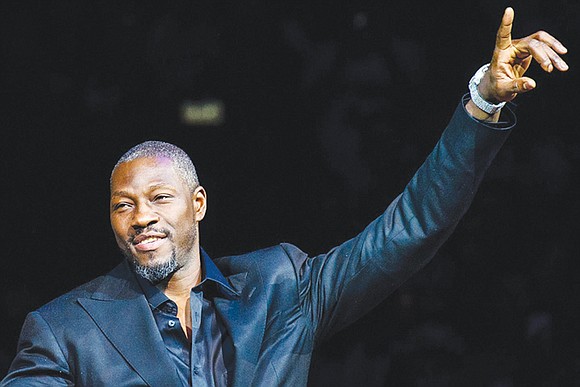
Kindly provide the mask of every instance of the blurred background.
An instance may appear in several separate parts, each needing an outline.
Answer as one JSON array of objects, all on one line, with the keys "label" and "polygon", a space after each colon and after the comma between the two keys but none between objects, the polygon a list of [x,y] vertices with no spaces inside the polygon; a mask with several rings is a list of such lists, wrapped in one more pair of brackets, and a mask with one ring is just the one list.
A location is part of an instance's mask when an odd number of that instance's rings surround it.
[{"label": "blurred background", "polygon": [[4,375],[15,353],[17,337],[26,312],[114,267],[121,259],[108,222],[108,181],[111,168],[126,149],[149,138],[173,142],[190,153],[209,196],[209,210],[201,229],[201,243],[212,257],[234,254],[288,241],[314,256],[357,234],[399,193],[435,143],[467,88],[469,77],[490,58],[500,17],[507,4],[516,8],[514,36],[525,36],[542,28],[554,34],[569,48],[567,74],[545,74],[536,66],[529,72],[538,82],[537,90],[516,100],[519,123],[489,171],[469,212],[431,263],[371,313],[324,344],[315,355],[310,375],[311,386],[551,386],[580,385],[580,244],[578,236],[580,160],[580,135],[577,130],[580,4],[577,0],[553,0],[444,2],[332,1],[292,2],[253,0],[243,2],[178,0],[170,1],[4,1],[0,3],[0,116],[2,164],[0,306],[0,376]]}]

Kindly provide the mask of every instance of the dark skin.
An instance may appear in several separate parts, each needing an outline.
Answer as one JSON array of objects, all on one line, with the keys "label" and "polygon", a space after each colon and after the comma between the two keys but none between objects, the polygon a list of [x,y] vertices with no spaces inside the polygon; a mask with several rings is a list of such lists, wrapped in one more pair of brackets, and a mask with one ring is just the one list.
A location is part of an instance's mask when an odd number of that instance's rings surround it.
[{"label": "dark skin", "polygon": [[199,222],[204,218],[207,206],[207,199],[204,187],[198,186],[192,193],[190,189],[175,171],[171,160],[164,158],[139,158],[120,165],[112,175],[111,186],[110,216],[111,226],[120,249],[143,265],[154,265],[169,260],[173,254],[180,265],[180,269],[156,286],[178,305],[178,317],[185,333],[189,338],[191,330],[191,315],[189,300],[191,288],[200,283],[201,276],[199,240],[197,236],[199,231]]},{"label": "dark skin", "polygon": [[[536,88],[536,81],[524,75],[534,59],[544,71],[551,72],[555,69],[562,71],[568,71],[568,64],[559,56],[566,53],[567,49],[556,39],[546,32],[540,31],[520,39],[512,39],[511,34],[514,17],[514,10],[508,7],[505,11],[496,36],[496,43],[490,65],[490,70],[486,73],[478,87],[480,95],[486,100],[494,103],[513,100],[518,94],[528,92]],[[499,112],[491,116],[474,105],[470,100],[466,106],[467,111],[475,118],[486,121],[497,122],[499,118]]]}]

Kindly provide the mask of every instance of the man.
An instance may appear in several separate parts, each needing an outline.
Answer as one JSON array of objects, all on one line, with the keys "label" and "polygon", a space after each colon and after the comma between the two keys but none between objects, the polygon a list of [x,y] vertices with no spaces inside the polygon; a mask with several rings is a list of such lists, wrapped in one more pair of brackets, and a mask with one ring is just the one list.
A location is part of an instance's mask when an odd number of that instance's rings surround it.
[{"label": "man", "polygon": [[508,108],[503,112],[504,120],[499,122],[503,103],[535,88],[535,81],[523,76],[533,59],[547,72],[569,68],[559,55],[567,52],[563,45],[543,31],[519,40],[511,40],[513,10],[509,7],[503,15],[491,64],[479,70],[470,83],[470,97],[463,100],[435,148],[404,190],[388,207],[385,212],[356,237],[320,256],[309,257],[293,245],[283,244],[240,256],[211,260],[200,247],[199,224],[206,214],[207,194],[200,184],[190,159],[180,148],[162,142],[146,142],[131,149],[116,163],[111,176],[110,220],[116,240],[127,259],[111,272],[69,292],[28,315],[21,334],[18,353],[2,385],[127,385],[174,386],[178,385],[291,386],[306,385],[312,352],[319,342],[370,310],[429,260],[453,230],[471,202],[483,174],[516,122]]}]

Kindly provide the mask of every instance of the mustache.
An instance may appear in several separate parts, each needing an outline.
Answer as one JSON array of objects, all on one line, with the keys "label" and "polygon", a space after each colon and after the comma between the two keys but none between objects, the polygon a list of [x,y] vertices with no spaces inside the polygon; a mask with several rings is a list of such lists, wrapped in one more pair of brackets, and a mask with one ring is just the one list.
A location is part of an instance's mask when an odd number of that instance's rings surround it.
[{"label": "mustache", "polygon": [[136,237],[144,233],[149,233],[151,232],[163,234],[167,237],[165,238],[171,239],[172,236],[171,231],[165,228],[150,226],[151,227],[142,228],[135,231],[135,234],[129,236],[127,242],[132,245]]}]

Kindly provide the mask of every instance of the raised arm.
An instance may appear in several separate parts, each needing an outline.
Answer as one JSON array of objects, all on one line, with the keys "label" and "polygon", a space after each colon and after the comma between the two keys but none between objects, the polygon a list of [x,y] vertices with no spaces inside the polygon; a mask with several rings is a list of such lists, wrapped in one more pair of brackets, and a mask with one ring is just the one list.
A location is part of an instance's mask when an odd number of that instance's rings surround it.
[{"label": "raised arm", "polygon": [[[311,317],[317,339],[323,338],[356,319],[380,302],[414,273],[426,264],[450,235],[470,205],[486,170],[507,137],[515,122],[515,115],[504,107],[505,124],[494,124],[500,113],[489,114],[478,108],[471,99],[460,104],[438,143],[403,191],[388,207],[384,213],[357,236],[326,254],[306,260],[302,268],[302,303],[305,313]],[[519,40],[511,40],[513,9],[507,8],[497,35],[495,51],[489,69],[480,80],[478,91],[484,99],[493,104],[511,100],[519,93],[532,90],[536,83],[530,78],[523,76],[533,58],[547,71],[558,70],[565,71],[568,67],[558,55],[567,51],[558,41],[545,32],[539,32]]]}]

